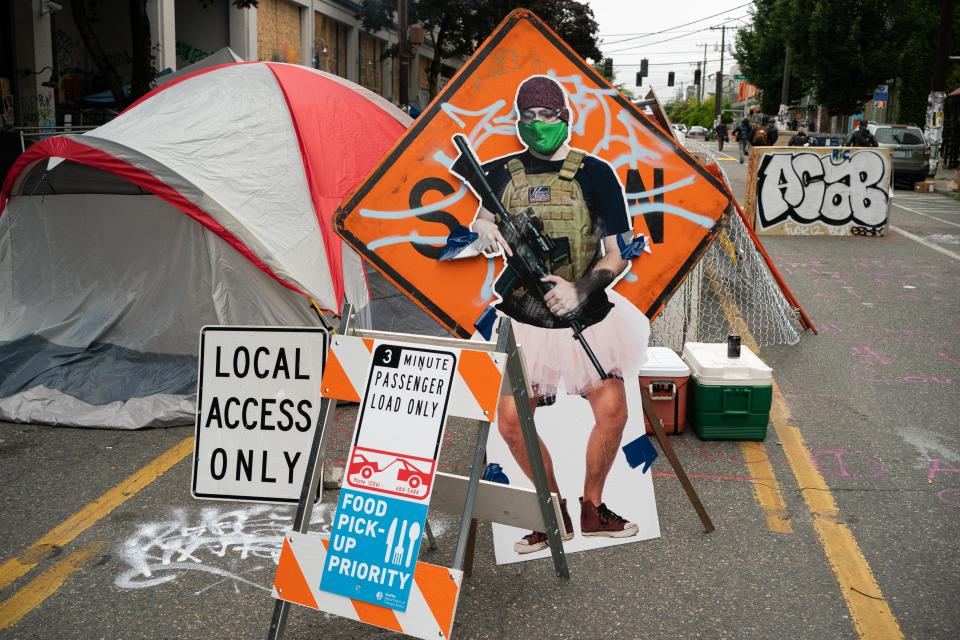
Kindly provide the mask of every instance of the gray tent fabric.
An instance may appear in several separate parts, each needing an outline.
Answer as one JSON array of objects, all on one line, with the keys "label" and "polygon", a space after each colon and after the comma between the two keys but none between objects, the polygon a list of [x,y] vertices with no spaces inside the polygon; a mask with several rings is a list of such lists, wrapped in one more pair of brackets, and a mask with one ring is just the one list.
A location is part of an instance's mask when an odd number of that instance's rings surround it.
[{"label": "gray tent fabric", "polygon": [[180,356],[156,353],[145,353],[106,343],[93,343],[86,347],[56,345],[36,335],[0,344],[0,398],[9,397],[38,385],[58,390],[91,405],[103,405],[158,394],[191,395],[196,388],[197,358],[189,355]]},{"label": "gray tent fabric", "polygon": [[[79,426],[127,428],[189,424],[194,420],[199,328],[205,325],[315,326],[318,320],[302,296],[280,285],[220,238],[154,195],[59,194],[14,197],[0,219],[0,332],[0,420]],[[69,163],[60,163],[53,171],[72,171]]]},{"label": "gray tent fabric", "polygon": [[[95,427],[132,428],[192,423],[195,411],[196,356],[201,328],[208,325],[316,326],[319,322],[312,306],[334,311],[347,299],[369,325],[369,292],[359,257],[329,231],[333,209],[411,121],[385,99],[357,85],[318,70],[277,63],[229,64],[238,57],[226,50],[165,79],[167,83],[105,125],[85,134],[57,136],[39,141],[15,164],[0,215],[0,420]],[[342,131],[368,132],[364,154],[358,154]],[[321,160],[310,163],[308,151],[325,150]]]}]

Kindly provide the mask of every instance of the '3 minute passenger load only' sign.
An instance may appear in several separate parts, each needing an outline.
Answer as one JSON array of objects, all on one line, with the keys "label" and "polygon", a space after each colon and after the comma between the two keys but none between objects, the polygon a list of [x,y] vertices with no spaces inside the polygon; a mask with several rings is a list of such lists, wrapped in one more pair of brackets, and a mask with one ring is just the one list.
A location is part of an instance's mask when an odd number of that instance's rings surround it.
[{"label": "'3 minute passenger load only' sign", "polygon": [[320,588],[344,596],[401,611],[406,609],[424,526],[443,434],[448,401],[457,363],[455,353],[403,344],[377,342],[374,348],[372,363],[330,537]]}]

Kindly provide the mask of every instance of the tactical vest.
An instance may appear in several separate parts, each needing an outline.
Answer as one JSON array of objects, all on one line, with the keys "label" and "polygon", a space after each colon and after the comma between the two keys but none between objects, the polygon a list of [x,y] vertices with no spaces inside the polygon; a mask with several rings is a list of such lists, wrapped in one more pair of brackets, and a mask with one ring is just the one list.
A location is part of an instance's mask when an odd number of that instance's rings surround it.
[{"label": "tactical vest", "polygon": [[543,223],[545,234],[556,240],[565,238],[570,247],[570,262],[553,268],[552,273],[572,282],[583,276],[592,265],[599,253],[599,240],[594,231],[592,220],[580,186],[574,178],[586,155],[583,151],[570,151],[559,172],[528,175],[521,161],[515,158],[506,163],[511,179],[504,191],[501,201],[511,214],[517,213],[529,206]]}]

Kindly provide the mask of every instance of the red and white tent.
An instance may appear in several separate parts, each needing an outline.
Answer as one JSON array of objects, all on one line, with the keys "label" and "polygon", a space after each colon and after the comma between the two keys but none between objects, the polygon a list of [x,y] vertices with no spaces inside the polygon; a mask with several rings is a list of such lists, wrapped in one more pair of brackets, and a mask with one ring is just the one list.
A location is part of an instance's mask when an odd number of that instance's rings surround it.
[{"label": "red and white tent", "polygon": [[310,304],[337,311],[345,298],[362,308],[369,298],[360,260],[332,231],[332,214],[341,201],[370,171],[412,120],[378,95],[338,77],[304,67],[275,63],[238,63],[205,69],[161,86],[106,125],[85,134],[53,137],[32,146],[12,167],[0,193],[0,419],[91,426],[134,427],[191,422],[193,416],[198,334],[204,324],[314,325]]}]

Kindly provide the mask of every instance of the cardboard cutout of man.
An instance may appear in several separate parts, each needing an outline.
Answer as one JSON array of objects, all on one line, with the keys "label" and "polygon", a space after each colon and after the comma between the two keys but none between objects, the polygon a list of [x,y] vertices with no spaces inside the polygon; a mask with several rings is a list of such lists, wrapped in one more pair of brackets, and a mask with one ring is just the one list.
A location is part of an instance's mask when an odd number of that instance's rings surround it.
[{"label": "cardboard cutout of man", "polygon": [[[495,285],[501,301],[496,308],[512,318],[517,342],[522,344],[534,395],[531,402],[533,408],[553,403],[561,379],[568,394],[581,395],[590,403],[595,420],[587,445],[580,528],[584,536],[629,537],[638,533],[638,526],[609,509],[602,498],[605,481],[619,449],[628,414],[623,376],[635,374],[645,358],[646,334],[624,307],[629,302],[612,303],[607,290],[628,267],[617,241],[621,235],[630,243],[632,236],[623,188],[614,170],[605,161],[569,146],[569,111],[566,92],[553,78],[533,75],[522,82],[516,95],[517,132],[527,150],[486,163],[483,168],[489,183],[511,215],[530,206],[543,225],[543,232],[555,241],[566,257],[554,262],[551,274],[542,280],[556,285],[542,298],[530,290],[507,269]],[[501,434],[525,475],[532,475],[512,395],[501,398],[498,423]],[[472,227],[483,250],[500,248],[509,255],[512,251],[498,228],[489,203],[482,203]],[[583,333],[609,377],[602,380],[570,328],[568,318],[573,313],[586,328]],[[514,550],[522,555],[546,548],[546,534],[534,531],[516,543]],[[551,457],[541,439],[540,444],[551,490],[560,494]],[[565,498],[561,500],[565,540],[571,539],[574,533]]]}]

